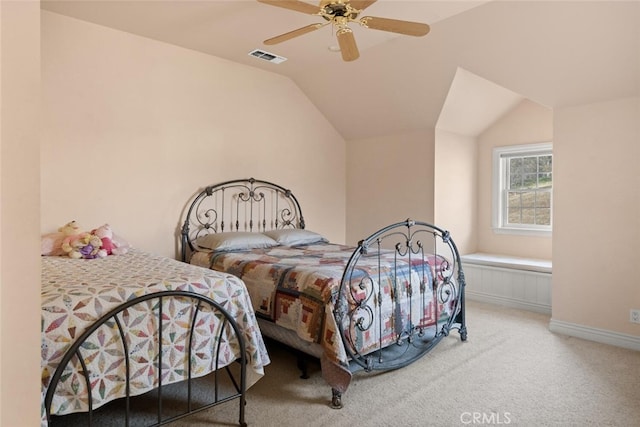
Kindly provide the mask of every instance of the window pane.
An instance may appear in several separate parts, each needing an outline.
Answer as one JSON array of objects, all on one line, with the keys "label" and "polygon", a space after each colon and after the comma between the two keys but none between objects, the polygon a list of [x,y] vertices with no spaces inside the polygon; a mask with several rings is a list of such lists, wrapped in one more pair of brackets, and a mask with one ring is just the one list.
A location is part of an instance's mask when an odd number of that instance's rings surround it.
[{"label": "window pane", "polygon": [[535,207],[536,201],[536,192],[534,191],[527,191],[521,193],[521,206],[524,207]]},{"label": "window pane", "polygon": [[537,173],[537,165],[538,157],[527,157],[523,158],[523,172],[526,174],[533,174]]},{"label": "window pane", "polygon": [[520,223],[523,224],[535,224],[535,214],[536,210],[533,208],[523,208],[522,211],[522,217]]},{"label": "window pane", "polygon": [[546,173],[541,173],[539,177],[538,178],[538,187],[543,188],[550,188],[552,187],[553,177],[550,172],[544,172]]},{"label": "window pane", "polygon": [[552,171],[552,157],[551,155],[548,155],[544,156],[539,156],[539,172],[544,173],[551,173]]},{"label": "window pane", "polygon": [[543,173],[539,175],[538,180],[538,187],[541,188],[551,188],[552,186],[552,174],[550,173]]},{"label": "window pane", "polygon": [[551,193],[546,191],[541,191],[536,193],[536,206],[540,208],[550,208],[551,206]]},{"label": "window pane", "polygon": [[521,223],[521,211],[519,208],[515,208],[509,207],[508,210],[508,223],[513,224],[517,224]]},{"label": "window pane", "polygon": [[522,177],[522,175],[518,174],[512,174],[509,178],[509,188],[512,189],[519,189],[523,188]]},{"label": "window pane", "polygon": [[521,173],[522,169],[522,158],[517,157],[509,159],[509,172],[510,174],[514,174]]},{"label": "window pane", "polygon": [[508,206],[509,208],[514,207],[519,208],[521,205],[521,200],[520,193],[516,192],[509,192],[508,195]]},{"label": "window pane", "polygon": [[538,178],[537,174],[533,173],[535,174],[527,174],[523,175],[523,183],[522,187],[528,189],[535,188],[537,185]]},{"label": "window pane", "polygon": [[551,209],[549,208],[539,208],[537,209],[536,210],[536,224],[541,225],[551,225]]}]

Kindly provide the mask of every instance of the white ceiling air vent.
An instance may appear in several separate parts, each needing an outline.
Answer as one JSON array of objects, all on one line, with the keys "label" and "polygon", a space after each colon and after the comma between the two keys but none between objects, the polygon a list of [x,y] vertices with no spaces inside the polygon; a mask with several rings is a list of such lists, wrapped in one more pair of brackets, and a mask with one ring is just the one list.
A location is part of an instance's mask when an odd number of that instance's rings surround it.
[{"label": "white ceiling air vent", "polygon": [[249,53],[250,56],[253,56],[264,60],[273,63],[278,64],[283,62],[287,60],[288,59],[262,50],[256,49]]}]

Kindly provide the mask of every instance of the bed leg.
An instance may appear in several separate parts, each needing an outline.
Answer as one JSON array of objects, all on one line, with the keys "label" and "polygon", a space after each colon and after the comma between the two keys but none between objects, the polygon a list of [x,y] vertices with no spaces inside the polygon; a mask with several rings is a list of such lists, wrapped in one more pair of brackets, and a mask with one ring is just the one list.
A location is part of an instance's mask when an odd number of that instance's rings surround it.
[{"label": "bed leg", "polygon": [[242,427],[247,427],[248,425],[246,421],[245,420],[245,415],[246,399],[242,395],[240,405],[241,405],[240,409],[239,426]]},{"label": "bed leg", "polygon": [[460,334],[461,341],[466,341],[467,339],[467,331],[466,326],[462,326],[459,330],[459,334]]},{"label": "bed leg", "polygon": [[462,286],[461,305],[461,309],[454,320],[455,323],[459,324],[458,330],[462,341],[467,341],[466,315],[464,293],[464,278],[463,274],[460,280],[463,285]]},{"label": "bed leg", "polygon": [[342,393],[334,388],[332,388],[332,397],[331,408],[336,409],[340,409],[343,407],[341,397],[342,397]]},{"label": "bed leg", "polygon": [[299,370],[300,368],[301,373],[300,378],[304,379],[308,379],[309,378],[308,371],[308,366],[306,356],[303,352],[297,352],[297,366]]}]

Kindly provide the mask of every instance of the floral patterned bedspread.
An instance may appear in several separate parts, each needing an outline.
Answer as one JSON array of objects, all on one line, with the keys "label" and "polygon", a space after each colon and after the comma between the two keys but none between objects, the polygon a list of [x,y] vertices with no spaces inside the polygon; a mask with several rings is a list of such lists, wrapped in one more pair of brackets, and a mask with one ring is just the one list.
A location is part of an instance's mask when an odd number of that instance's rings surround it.
[{"label": "floral patterned bedspread", "polygon": [[[349,358],[339,333],[338,326],[333,314],[336,298],[345,268],[355,248],[349,246],[326,243],[290,247],[284,246],[235,252],[196,252],[191,259],[191,263],[236,275],[246,283],[256,314],[296,333],[299,338],[306,341],[319,343],[323,347],[322,364],[323,376],[332,387],[342,392],[347,389],[352,376],[347,368]],[[362,355],[377,348],[381,336],[385,347],[396,339],[399,331],[409,323],[413,326],[428,327],[452,315],[453,301],[448,304],[435,303],[432,290],[434,275],[440,275],[442,270],[448,268],[448,262],[440,257],[428,256],[426,264],[420,259],[398,259],[393,250],[382,255],[383,263],[379,264],[377,255],[360,258],[350,291],[354,294],[370,292],[372,299],[380,299],[373,304],[386,320],[382,326],[374,325],[366,332],[353,331],[354,345]],[[422,299],[417,297],[421,283],[426,285]],[[397,297],[398,304],[392,304],[391,299]],[[361,280],[365,276],[374,280]],[[410,293],[414,294],[413,298],[407,297]],[[343,325],[343,330],[350,325]]]},{"label": "floral patterned bedspread", "polygon": [[[235,276],[198,267],[135,249],[131,249],[127,254],[91,260],[73,259],[62,257],[42,257],[42,359],[42,424],[46,425],[44,397],[52,376],[66,351],[78,336],[99,318],[122,303],[142,295],[167,290],[182,290],[204,295],[219,303],[234,319],[244,334],[248,364],[248,386],[261,377],[269,359],[246,288],[243,282]],[[95,408],[124,395],[124,352],[120,343],[113,338],[117,328],[113,325],[99,328],[82,351],[90,354],[91,385]],[[137,395],[157,387],[157,343],[153,336],[157,326],[148,303],[147,308],[137,305],[130,308],[123,321],[125,331],[130,332],[129,357],[131,364],[131,395]],[[188,324],[190,304],[185,301],[166,298],[163,304],[163,316],[171,318],[169,328],[163,335],[165,354],[163,351],[162,383],[167,385],[187,378],[187,359],[183,343]],[[214,326],[220,322],[212,313],[204,310],[199,315],[193,343],[198,350],[192,356],[192,377],[198,377],[214,371],[216,362],[220,368],[233,362],[239,355],[238,341],[228,334],[222,335],[223,349],[216,361]],[[79,364],[70,363],[57,390],[52,403],[52,413],[57,415],[87,411],[87,392],[83,377],[77,371]]]}]

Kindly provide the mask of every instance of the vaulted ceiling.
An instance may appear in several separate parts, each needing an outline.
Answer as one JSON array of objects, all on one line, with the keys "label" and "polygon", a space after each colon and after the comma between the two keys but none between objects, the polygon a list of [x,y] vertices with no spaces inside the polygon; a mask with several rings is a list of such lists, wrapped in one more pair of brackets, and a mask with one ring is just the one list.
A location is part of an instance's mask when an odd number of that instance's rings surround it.
[{"label": "vaulted ceiling", "polygon": [[[276,45],[264,46],[262,40],[317,22],[322,22],[322,18],[260,3],[254,0],[144,1],[67,1],[43,0],[43,9],[202,52],[283,75],[292,79],[347,140],[416,131],[442,125],[464,133],[478,132],[522,97],[552,108],[640,95],[640,1],[482,1],[378,0],[361,14],[427,23],[431,26],[430,34],[416,38],[352,25],[361,58],[351,62],[343,62],[339,54],[330,49],[338,44],[330,26]],[[280,64],[265,62],[248,54],[258,48],[288,59]],[[459,120],[465,116],[473,118],[473,122]]]}]

